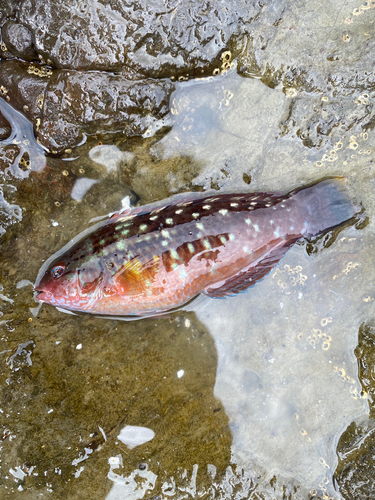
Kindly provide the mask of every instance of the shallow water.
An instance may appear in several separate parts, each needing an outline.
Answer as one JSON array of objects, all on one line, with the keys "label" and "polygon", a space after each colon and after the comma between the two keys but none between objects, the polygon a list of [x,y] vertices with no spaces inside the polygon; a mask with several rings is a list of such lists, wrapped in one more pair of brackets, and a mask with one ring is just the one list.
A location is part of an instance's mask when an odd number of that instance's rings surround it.
[{"label": "shallow water", "polygon": [[[1,445],[0,498],[60,498],[121,499],[214,498],[243,499],[371,498],[374,493],[373,462],[373,366],[374,311],[375,185],[372,75],[368,74],[375,9],[363,9],[362,15],[352,14],[359,4],[318,4],[268,8],[254,22],[254,37],[238,40],[239,56],[232,68],[217,77],[178,83],[170,101],[171,130],[128,143],[123,138],[100,144],[94,138],[62,156],[43,155],[27,121],[0,99],[0,110],[13,128],[11,136],[1,143],[0,233],[2,244],[0,303],[1,402],[0,417],[4,437]],[[212,188],[224,191],[285,191],[334,174],[346,177],[350,198],[364,209],[357,222],[322,238],[296,244],[269,275],[245,293],[226,299],[204,299],[188,312],[176,312],[168,318],[128,322],[65,314],[45,304],[39,311],[30,286],[44,261],[90,224],[90,219],[118,210],[128,195],[132,204],[154,202],[179,192]],[[151,429],[155,436],[131,449],[125,439],[127,425]],[[153,434],[141,429],[141,441]]]}]

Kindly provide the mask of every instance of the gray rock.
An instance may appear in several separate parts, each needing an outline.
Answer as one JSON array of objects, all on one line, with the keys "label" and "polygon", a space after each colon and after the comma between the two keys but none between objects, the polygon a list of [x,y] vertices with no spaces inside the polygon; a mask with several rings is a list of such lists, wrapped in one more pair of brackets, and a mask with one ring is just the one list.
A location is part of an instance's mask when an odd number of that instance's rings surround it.
[{"label": "gray rock", "polygon": [[13,21],[9,21],[4,24],[1,30],[2,39],[10,52],[14,55],[24,60],[29,61],[37,59],[37,53],[36,53],[33,45],[32,34],[28,28],[22,24]]}]

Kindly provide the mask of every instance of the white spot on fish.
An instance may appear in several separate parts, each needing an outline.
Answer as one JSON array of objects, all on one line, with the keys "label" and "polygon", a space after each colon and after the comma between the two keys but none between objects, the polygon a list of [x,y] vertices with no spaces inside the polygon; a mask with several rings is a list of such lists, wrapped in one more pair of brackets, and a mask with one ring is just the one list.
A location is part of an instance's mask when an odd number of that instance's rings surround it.
[{"label": "white spot on fish", "polygon": [[147,225],[145,224],[144,224],[140,226],[140,230],[143,231],[145,231],[147,229]]},{"label": "white spot on fish", "polygon": [[247,225],[250,225],[251,223],[251,219],[246,219],[245,221]]},{"label": "white spot on fish", "polygon": [[282,206],[280,207],[285,208],[285,205],[283,204],[280,205]]},{"label": "white spot on fish", "polygon": [[196,226],[198,229],[203,230],[204,230],[204,225],[201,223],[197,223]]},{"label": "white spot on fish", "polygon": [[290,230],[294,230],[294,226],[292,226],[291,225]]},{"label": "white spot on fish", "polygon": [[199,218],[200,214],[198,213],[194,213],[191,215],[195,218]]},{"label": "white spot on fish", "polygon": [[172,267],[173,270],[177,269],[179,267],[177,263],[172,263],[171,267]]},{"label": "white spot on fish", "polygon": [[251,251],[248,246],[244,246],[243,249],[245,253],[250,253]]},{"label": "white spot on fish", "polygon": [[212,207],[209,205],[204,205],[202,208],[206,210],[208,210]]},{"label": "white spot on fish", "polygon": [[168,241],[164,240],[163,239],[162,244],[163,246],[167,246],[168,245]]},{"label": "white spot on fish", "polygon": [[229,234],[229,240],[231,240],[231,241],[235,240],[235,238],[234,234]]},{"label": "white spot on fish", "polygon": [[205,248],[207,249],[211,249],[211,246],[208,240],[204,239],[203,242]]},{"label": "white spot on fish", "polygon": [[212,202],[219,200],[219,198],[209,198],[211,199],[208,199],[205,201]]},{"label": "white spot on fish", "polygon": [[176,260],[179,259],[179,256],[177,251],[173,249],[169,251],[171,252],[170,253],[172,257]]},{"label": "white spot on fish", "polygon": [[184,270],[183,266],[179,266],[180,272],[180,276],[184,278],[188,277],[187,276],[185,269]]},{"label": "white spot on fish", "polygon": [[259,232],[259,226],[256,224],[254,224],[255,231],[258,232]]},{"label": "white spot on fish", "polygon": [[270,222],[271,225],[275,222],[271,219]]},{"label": "white spot on fish", "polygon": [[224,216],[228,213],[228,210],[226,209],[222,209],[218,211]]},{"label": "white spot on fish", "polygon": [[266,207],[269,207],[273,204],[268,203],[267,205],[266,203]]},{"label": "white spot on fish", "polygon": [[227,240],[224,236],[220,236],[219,238],[222,244],[225,244]]},{"label": "white spot on fish", "polygon": [[150,220],[154,221],[155,220],[159,217],[157,215],[155,216],[150,217]]},{"label": "white spot on fish", "polygon": [[177,215],[182,213],[184,211],[181,209],[179,209],[175,211],[175,215],[176,213]]},{"label": "white spot on fish", "polygon": [[162,236],[165,238],[170,238],[170,234],[168,230],[163,229],[161,232]]},{"label": "white spot on fish", "polygon": [[195,249],[193,245],[194,244],[189,243],[188,246],[188,248],[190,253],[194,253]]},{"label": "white spot on fish", "polygon": [[251,202],[252,207],[253,206],[257,205],[257,202]]},{"label": "white spot on fish", "polygon": [[230,206],[234,207],[238,207],[238,203],[230,203]]},{"label": "white spot on fish", "polygon": [[251,211],[252,210],[254,210],[254,207],[249,207],[248,209]]},{"label": "white spot on fish", "polygon": [[166,221],[166,223],[170,225],[173,224],[173,219],[169,218],[167,218]]},{"label": "white spot on fish", "polygon": [[274,232],[274,235],[277,237],[281,236],[280,235],[279,228],[278,226],[277,228]]}]

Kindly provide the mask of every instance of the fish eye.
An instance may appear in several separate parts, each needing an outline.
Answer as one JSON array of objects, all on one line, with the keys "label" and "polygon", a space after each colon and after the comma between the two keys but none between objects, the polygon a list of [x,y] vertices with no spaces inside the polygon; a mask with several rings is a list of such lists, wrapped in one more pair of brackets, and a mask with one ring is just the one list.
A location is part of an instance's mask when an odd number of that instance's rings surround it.
[{"label": "fish eye", "polygon": [[57,278],[61,277],[64,271],[66,266],[62,264],[58,264],[60,265],[56,265],[51,271],[51,274],[53,278],[57,279]]}]

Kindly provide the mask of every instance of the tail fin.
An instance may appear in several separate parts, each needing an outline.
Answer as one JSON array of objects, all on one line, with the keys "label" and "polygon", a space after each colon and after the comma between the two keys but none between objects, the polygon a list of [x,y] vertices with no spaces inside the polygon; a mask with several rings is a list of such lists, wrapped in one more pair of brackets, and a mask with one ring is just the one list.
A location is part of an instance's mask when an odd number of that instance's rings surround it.
[{"label": "tail fin", "polygon": [[301,189],[295,196],[297,201],[305,215],[306,229],[304,236],[309,237],[319,234],[319,233],[338,226],[353,217],[357,212],[349,198],[345,185],[345,178],[332,178],[320,182],[314,185]]}]

